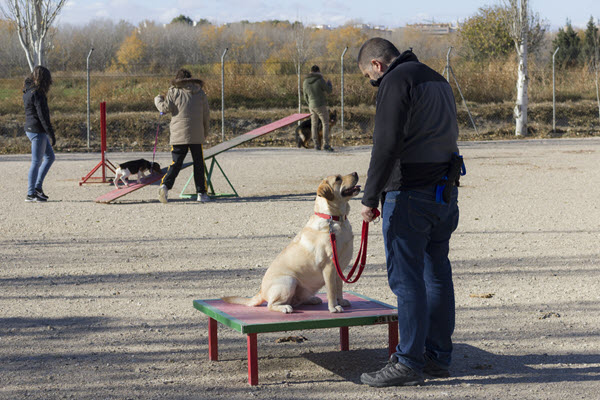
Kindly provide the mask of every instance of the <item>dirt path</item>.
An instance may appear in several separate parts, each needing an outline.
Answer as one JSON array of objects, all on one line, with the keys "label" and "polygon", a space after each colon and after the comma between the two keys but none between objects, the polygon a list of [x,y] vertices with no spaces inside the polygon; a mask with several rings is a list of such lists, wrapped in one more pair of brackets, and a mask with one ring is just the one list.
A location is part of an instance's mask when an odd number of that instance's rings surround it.
[{"label": "dirt path", "polygon": [[[94,204],[93,199],[111,188],[106,185],[78,186],[77,181],[98,162],[98,155],[59,154],[44,187],[52,200],[45,204],[24,203],[29,155],[0,156],[2,218],[0,246],[0,399],[326,399],[466,399],[593,399],[600,390],[600,216],[600,139],[567,140],[461,143],[468,170],[460,192],[461,223],[451,242],[457,305],[456,347],[451,379],[430,380],[425,387],[374,389],[359,384],[359,373],[380,368],[386,360],[387,329],[383,326],[350,328],[350,352],[340,353],[337,329],[259,335],[259,387],[247,386],[245,337],[224,327],[220,329],[220,362],[207,361],[207,319],[192,307],[192,300],[235,294],[252,296],[257,290],[265,267],[308,220],[318,181],[327,174],[357,171],[363,184],[371,150],[366,147],[347,148],[332,155],[297,149],[244,149],[227,152],[218,159],[242,197],[204,205],[177,199],[165,206],[157,202],[156,187],[141,189],[113,205]],[[351,290],[393,305],[395,300],[387,285],[380,225],[371,228],[367,271]],[[276,343],[277,337],[301,334],[309,340],[302,343]],[[153,154],[111,153],[108,159],[118,162]],[[351,221],[358,236],[360,195],[353,203]],[[182,172],[172,193],[180,191],[191,171]],[[168,164],[169,154],[161,153],[157,161]],[[227,189],[223,181],[216,181],[219,190]],[[488,298],[471,296],[493,294]]]}]

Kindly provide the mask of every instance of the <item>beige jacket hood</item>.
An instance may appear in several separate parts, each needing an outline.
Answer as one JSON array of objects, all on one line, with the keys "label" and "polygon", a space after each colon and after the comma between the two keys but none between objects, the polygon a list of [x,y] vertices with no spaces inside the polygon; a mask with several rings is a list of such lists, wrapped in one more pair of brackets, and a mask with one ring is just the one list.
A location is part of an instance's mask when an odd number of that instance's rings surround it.
[{"label": "beige jacket hood", "polygon": [[209,121],[210,123],[208,100],[203,88],[203,81],[199,79],[190,78],[188,79],[176,80],[172,81],[172,85],[168,90],[166,98],[160,95],[155,98],[154,101],[157,108],[161,113],[172,113],[172,118],[170,124],[170,145],[195,144],[204,144],[209,132]]}]

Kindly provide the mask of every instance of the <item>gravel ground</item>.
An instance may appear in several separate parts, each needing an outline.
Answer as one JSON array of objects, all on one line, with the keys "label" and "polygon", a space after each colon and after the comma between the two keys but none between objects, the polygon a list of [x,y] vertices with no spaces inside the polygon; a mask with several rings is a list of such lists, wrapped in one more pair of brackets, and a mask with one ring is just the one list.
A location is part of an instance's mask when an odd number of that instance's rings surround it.
[{"label": "gravel ground", "polygon": [[[363,184],[371,151],[368,147],[345,148],[331,155],[310,150],[270,148],[232,150],[218,158],[241,197],[202,204],[177,198],[165,206],[157,201],[157,186],[141,189],[110,205],[96,204],[94,199],[112,188],[105,184],[78,185],[78,181],[98,162],[99,154],[59,154],[44,187],[51,200],[44,204],[24,202],[30,155],[0,156],[2,214],[0,248],[0,398],[5,399],[373,399],[510,399],[597,399],[600,391],[600,227],[599,182],[600,139],[460,143],[468,171],[460,189],[461,222],[451,242],[457,305],[454,360],[451,378],[430,380],[423,387],[374,389],[360,384],[360,373],[380,368],[386,362],[387,330],[385,326],[350,328],[350,352],[340,352],[338,329],[309,330],[258,335],[260,385],[252,388],[247,383],[245,336],[222,326],[219,332],[219,362],[208,362],[207,318],[192,307],[192,300],[255,294],[267,265],[309,219],[318,181],[328,174],[358,172]],[[395,300],[387,284],[380,224],[371,228],[368,265],[360,281],[348,289],[393,305]],[[360,197],[351,201],[356,250],[360,226]],[[112,153],[107,157],[115,163],[152,154]],[[279,337],[299,334],[309,339],[302,343],[276,343]],[[181,191],[189,175],[190,169],[183,171],[171,194]],[[161,152],[156,159],[166,166],[171,155]],[[216,179],[217,190],[227,190],[224,180]]]}]

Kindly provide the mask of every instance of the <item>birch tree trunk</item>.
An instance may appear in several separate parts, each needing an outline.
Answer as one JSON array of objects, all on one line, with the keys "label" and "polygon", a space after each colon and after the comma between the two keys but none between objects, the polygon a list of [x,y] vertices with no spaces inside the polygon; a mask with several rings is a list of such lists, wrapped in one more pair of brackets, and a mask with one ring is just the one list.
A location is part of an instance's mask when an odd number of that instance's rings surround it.
[{"label": "birch tree trunk", "polygon": [[528,121],[527,122],[528,102],[528,84],[529,80],[528,73],[528,46],[527,48],[528,34],[530,29],[528,11],[528,0],[509,0],[508,23],[510,34],[514,42],[518,59],[517,96],[516,103],[514,108],[515,126],[515,133],[518,137],[527,135]]},{"label": "birch tree trunk", "polygon": [[518,61],[517,95],[516,104],[514,110],[514,114],[516,123],[515,132],[516,136],[523,136],[527,135],[528,121],[528,82],[529,82],[527,57],[528,55],[527,50],[527,40],[526,33],[523,33],[525,37],[517,49]]}]

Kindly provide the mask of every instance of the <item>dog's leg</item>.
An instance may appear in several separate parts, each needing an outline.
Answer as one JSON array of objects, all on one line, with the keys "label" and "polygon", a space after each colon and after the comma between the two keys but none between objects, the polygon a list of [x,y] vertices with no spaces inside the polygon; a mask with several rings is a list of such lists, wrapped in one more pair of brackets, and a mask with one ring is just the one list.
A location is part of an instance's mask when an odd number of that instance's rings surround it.
[{"label": "dog's leg", "polygon": [[334,265],[330,261],[324,268],[323,272],[328,302],[328,308],[331,313],[339,313],[343,312],[343,307],[338,302],[337,287],[336,278],[338,278],[337,272]]},{"label": "dog's leg", "polygon": [[116,171],[114,180],[113,182],[117,190],[118,188],[119,190],[119,184],[118,186],[119,179],[119,175],[120,175],[118,171],[117,173]]},{"label": "dog's leg", "polygon": [[303,147],[304,137],[301,132],[300,128],[297,128],[295,132],[296,136],[296,141],[298,149],[299,148]]},{"label": "dog's leg", "polygon": [[124,185],[128,187],[130,186],[127,178],[129,177],[131,173],[130,174],[129,170],[127,170],[123,172],[120,179],[124,184]]},{"label": "dog's leg", "polygon": [[347,307],[351,305],[349,301],[343,298],[343,282],[341,278],[336,274],[336,288],[337,298],[338,304],[339,304],[343,307]]},{"label": "dog's leg", "polygon": [[137,183],[139,184],[141,183],[141,179],[145,178],[147,176],[144,173],[144,171],[140,169],[138,172],[137,177]]},{"label": "dog's leg", "polygon": [[293,311],[291,304],[295,291],[298,282],[293,277],[282,277],[273,282],[266,291],[266,297],[268,304],[268,310],[277,311],[284,313],[292,313]]}]

